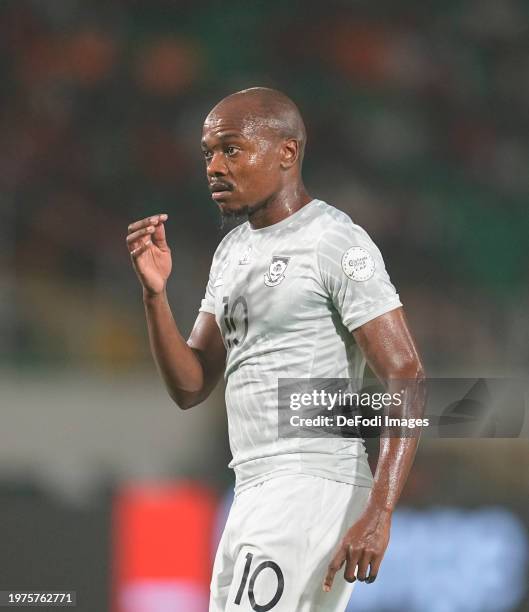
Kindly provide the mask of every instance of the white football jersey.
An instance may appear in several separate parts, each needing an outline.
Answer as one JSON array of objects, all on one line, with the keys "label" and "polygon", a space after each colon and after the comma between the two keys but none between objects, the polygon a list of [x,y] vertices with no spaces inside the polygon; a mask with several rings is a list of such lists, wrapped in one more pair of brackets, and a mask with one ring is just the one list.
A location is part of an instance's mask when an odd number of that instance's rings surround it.
[{"label": "white football jersey", "polygon": [[335,378],[362,379],[365,360],[351,333],[361,325],[402,305],[387,273],[380,251],[362,228],[352,222],[348,215],[320,200],[314,199],[292,215],[273,225],[254,230],[247,221],[234,229],[223,239],[215,252],[205,296],[199,310],[215,315],[227,352],[225,376],[229,438],[233,459],[230,463],[236,474],[236,492],[278,475],[300,473],[368,487],[372,485],[372,476],[362,440],[357,438],[278,438],[278,378]]}]

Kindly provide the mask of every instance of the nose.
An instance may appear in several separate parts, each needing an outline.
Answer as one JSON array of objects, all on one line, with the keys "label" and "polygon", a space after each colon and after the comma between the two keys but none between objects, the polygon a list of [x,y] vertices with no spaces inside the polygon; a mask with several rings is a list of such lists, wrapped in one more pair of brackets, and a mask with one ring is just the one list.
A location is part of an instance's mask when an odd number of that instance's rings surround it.
[{"label": "nose", "polygon": [[222,152],[215,152],[209,161],[207,168],[207,173],[208,177],[212,177],[225,176],[228,172],[224,156]]}]

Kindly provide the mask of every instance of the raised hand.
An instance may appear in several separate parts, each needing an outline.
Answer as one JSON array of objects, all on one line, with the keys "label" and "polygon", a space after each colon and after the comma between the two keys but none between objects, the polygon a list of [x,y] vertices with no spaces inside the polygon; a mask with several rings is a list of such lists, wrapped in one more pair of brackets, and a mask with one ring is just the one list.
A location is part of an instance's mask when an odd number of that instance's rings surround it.
[{"label": "raised hand", "polygon": [[135,271],[145,291],[150,295],[156,295],[162,293],[165,289],[167,280],[170,274],[172,267],[171,251],[166,242],[164,223],[168,218],[168,214],[159,214],[131,223],[128,227],[128,234],[126,238],[126,242]]}]

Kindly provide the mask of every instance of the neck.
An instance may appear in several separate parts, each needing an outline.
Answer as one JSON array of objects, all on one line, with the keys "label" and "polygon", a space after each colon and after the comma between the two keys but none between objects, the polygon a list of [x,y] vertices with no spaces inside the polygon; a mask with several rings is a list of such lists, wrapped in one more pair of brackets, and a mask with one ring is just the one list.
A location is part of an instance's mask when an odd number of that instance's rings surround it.
[{"label": "neck", "polygon": [[284,187],[264,201],[257,204],[248,212],[248,219],[250,224],[253,229],[260,229],[279,222],[291,215],[310,202],[312,198],[307,192],[302,182],[300,180],[298,183]]}]

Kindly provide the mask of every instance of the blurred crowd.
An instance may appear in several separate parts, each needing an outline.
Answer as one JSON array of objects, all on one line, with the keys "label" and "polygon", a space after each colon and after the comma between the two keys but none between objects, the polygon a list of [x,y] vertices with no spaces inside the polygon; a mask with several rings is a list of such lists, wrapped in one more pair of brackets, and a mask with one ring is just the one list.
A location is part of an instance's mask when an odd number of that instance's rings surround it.
[{"label": "blurred crowd", "polygon": [[436,369],[519,370],[529,363],[528,287],[529,179],[529,4],[521,0],[465,0],[389,2],[246,1],[120,0],[4,0],[0,6],[0,324],[4,338],[0,358],[9,365],[69,363],[117,368],[141,365],[149,359],[139,287],[130,266],[124,240],[128,223],[151,213],[168,212],[168,235],[175,263],[169,292],[176,318],[186,333],[193,323],[206,283],[211,257],[223,231],[215,207],[208,195],[199,144],[202,120],[221,97],[246,86],[265,85],[282,89],[297,102],[306,120],[309,137],[304,176],[310,193],[348,212],[378,242],[418,337],[428,367]]}]

